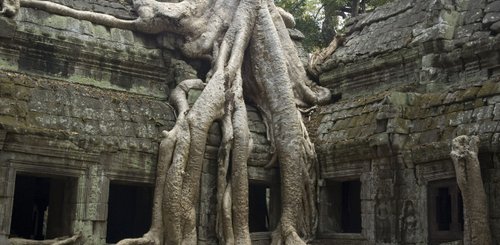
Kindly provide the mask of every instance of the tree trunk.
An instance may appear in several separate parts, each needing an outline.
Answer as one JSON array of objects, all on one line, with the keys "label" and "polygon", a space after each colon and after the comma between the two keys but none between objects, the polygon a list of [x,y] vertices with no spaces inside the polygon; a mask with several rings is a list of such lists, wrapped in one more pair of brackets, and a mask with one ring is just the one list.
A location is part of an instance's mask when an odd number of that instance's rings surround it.
[{"label": "tree trunk", "polygon": [[487,245],[492,244],[489,222],[488,207],[487,198],[483,184],[481,173],[480,164],[478,158],[478,148],[479,138],[476,136],[459,136],[452,140],[452,146],[451,157],[455,167],[457,183],[461,191],[464,207],[464,244],[469,245],[482,244]]},{"label": "tree trunk", "polygon": [[34,240],[19,238],[13,238],[9,239],[9,244],[12,245],[68,245],[73,244],[79,240],[80,240],[81,236],[81,234],[77,234],[70,237],[62,237],[46,240]]}]

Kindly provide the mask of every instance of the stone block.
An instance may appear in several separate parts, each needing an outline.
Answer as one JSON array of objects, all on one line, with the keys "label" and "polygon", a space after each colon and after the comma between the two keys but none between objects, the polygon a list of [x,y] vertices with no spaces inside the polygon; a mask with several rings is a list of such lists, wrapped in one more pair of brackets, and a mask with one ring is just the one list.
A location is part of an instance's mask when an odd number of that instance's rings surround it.
[{"label": "stone block", "polygon": [[12,38],[16,32],[16,22],[13,20],[9,18],[1,16],[0,19],[0,37],[7,38]]},{"label": "stone block", "polygon": [[[4,143],[6,136],[7,131],[0,129],[0,152],[3,149]],[[0,170],[0,180],[2,175],[3,176],[1,173],[2,173],[2,170]]]},{"label": "stone block", "polygon": [[490,12],[485,15],[482,22],[484,23],[482,24],[489,24],[494,23],[500,21],[500,12]]},{"label": "stone block", "polygon": [[108,207],[107,203],[87,203],[86,215],[85,219],[87,220],[98,221],[106,221],[107,219],[107,212]]},{"label": "stone block", "polygon": [[3,232],[5,234],[9,234],[10,232],[10,226],[12,214],[13,206],[13,197],[0,197],[0,236]]},{"label": "stone block", "polygon": [[497,131],[497,127],[499,123],[497,121],[493,121],[486,120],[482,121],[479,121],[479,133],[490,133],[495,132]]},{"label": "stone block", "polygon": [[420,135],[420,139],[419,139],[421,144],[431,143],[434,142],[439,141],[439,138],[441,134],[441,130],[439,129],[433,129],[431,130],[425,131]]},{"label": "stone block", "polygon": [[472,118],[479,121],[480,120],[487,120],[492,118],[493,117],[494,107],[493,105],[487,105],[489,106],[484,106],[474,109],[473,113],[472,114]]},{"label": "stone block", "polygon": [[77,203],[74,205],[75,209],[75,219],[78,220],[85,220],[86,218],[86,204],[84,203]]},{"label": "stone block", "polygon": [[392,150],[394,153],[397,152],[402,151],[404,148],[408,139],[408,135],[404,134],[397,134],[397,133],[391,135]]},{"label": "stone block", "polygon": [[488,105],[494,105],[500,103],[500,95],[493,95],[495,96],[488,97],[486,100]]},{"label": "stone block", "polygon": [[474,32],[471,38],[471,40],[485,39],[489,37],[491,35],[490,31],[476,31],[478,32]]},{"label": "stone block", "polygon": [[411,121],[409,120],[404,119],[400,118],[391,118],[393,119],[389,119],[387,123],[387,132],[390,133],[408,134],[411,123]]},{"label": "stone block", "polygon": [[492,1],[494,2],[489,3],[484,10],[486,13],[495,12],[500,12],[500,1]]},{"label": "stone block", "polygon": [[93,233],[92,235],[93,237],[98,239],[101,240],[99,244],[103,244],[104,240],[106,237],[106,227],[107,223],[104,221],[93,221],[92,224],[93,230],[92,228]]},{"label": "stone block", "polygon": [[470,10],[464,13],[464,19],[463,23],[464,23],[467,25],[479,22],[481,22],[483,18],[484,14],[482,9],[478,8],[475,9],[471,10]]},{"label": "stone block", "polygon": [[480,90],[477,95],[477,97],[485,97],[500,93],[500,86],[498,83],[494,82],[487,82],[483,84]]},{"label": "stone block", "polygon": [[453,126],[457,126],[466,123],[470,123],[473,111],[474,110],[469,110],[465,111],[461,111],[457,113],[451,113],[446,115],[446,119],[448,119],[448,125]]}]

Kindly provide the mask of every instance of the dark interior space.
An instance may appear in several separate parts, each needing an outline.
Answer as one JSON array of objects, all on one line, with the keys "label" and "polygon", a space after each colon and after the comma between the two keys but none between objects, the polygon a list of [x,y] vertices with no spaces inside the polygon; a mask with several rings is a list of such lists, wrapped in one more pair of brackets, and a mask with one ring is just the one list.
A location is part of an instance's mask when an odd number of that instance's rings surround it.
[{"label": "dark interior space", "polygon": [[347,233],[361,233],[361,204],[360,195],[361,185],[360,181],[346,181],[341,183],[342,187],[341,208],[341,224],[342,232]]},{"label": "dark interior space", "polygon": [[258,184],[249,184],[249,226],[250,232],[263,232],[270,231],[269,208],[269,201],[266,193],[270,191],[266,185]]},{"label": "dark interior space", "polygon": [[449,188],[445,187],[440,187],[442,188],[438,188],[438,194],[436,198],[436,219],[438,230],[442,231],[446,230],[450,230],[450,226],[452,221],[452,208],[451,197],[449,193]]},{"label": "dark interior space", "polygon": [[448,180],[444,181],[438,181],[429,183],[428,196],[429,203],[428,205],[429,234],[430,244],[439,244],[445,242],[453,241],[462,239],[463,227],[464,223],[463,216],[463,206],[461,194],[455,180]]},{"label": "dark interior space", "polygon": [[322,192],[321,212],[326,215],[320,215],[321,223],[321,232],[326,234],[329,233],[361,233],[361,200],[360,196],[361,188],[361,182],[358,180],[353,180],[351,181],[328,181],[326,187]]},{"label": "dark interior space", "polygon": [[153,192],[153,188],[148,186],[131,185],[116,183],[110,183],[108,206],[107,231],[106,243],[115,243],[125,238],[142,236],[149,228],[151,223]]},{"label": "dark interior space", "polygon": [[28,239],[42,240],[70,234],[72,214],[75,201],[75,193],[76,181],[70,178],[54,177],[43,177],[18,174],[16,178],[10,237],[20,237]]}]

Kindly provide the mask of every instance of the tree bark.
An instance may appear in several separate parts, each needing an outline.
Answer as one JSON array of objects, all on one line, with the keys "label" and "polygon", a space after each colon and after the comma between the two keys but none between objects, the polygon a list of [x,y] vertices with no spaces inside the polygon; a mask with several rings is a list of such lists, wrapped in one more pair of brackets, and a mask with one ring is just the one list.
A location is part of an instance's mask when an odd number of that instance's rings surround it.
[{"label": "tree bark", "polygon": [[478,148],[479,138],[476,136],[459,136],[452,140],[452,150],[450,154],[455,167],[457,183],[461,191],[464,207],[464,236],[463,240],[465,245],[483,244],[486,245],[492,244],[489,222],[488,207],[487,198],[483,184],[481,173],[480,164],[478,158]]},{"label": "tree bark", "polygon": [[81,234],[77,234],[70,237],[61,237],[52,239],[44,240],[34,240],[19,238],[13,238],[9,239],[9,244],[12,245],[68,245],[73,244],[79,240],[80,240],[81,236]]}]

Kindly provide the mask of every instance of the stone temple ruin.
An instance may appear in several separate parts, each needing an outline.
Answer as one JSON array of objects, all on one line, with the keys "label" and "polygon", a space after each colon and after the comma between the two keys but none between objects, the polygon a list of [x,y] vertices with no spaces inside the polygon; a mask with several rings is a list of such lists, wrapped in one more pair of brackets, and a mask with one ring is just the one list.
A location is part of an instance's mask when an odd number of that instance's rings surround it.
[{"label": "stone temple ruin", "polygon": [[[332,90],[334,101],[307,114],[307,126],[315,144],[320,165],[319,224],[314,244],[438,244],[462,240],[464,225],[463,203],[450,154],[452,139],[460,135],[475,135],[479,137],[479,158],[487,200],[493,244],[500,244],[500,50],[500,0],[398,0],[348,22],[344,43],[318,66],[319,84]],[[174,127],[176,114],[166,100],[176,83],[187,78],[195,78],[206,69],[203,62],[184,59],[174,47],[175,39],[167,35],[149,35],[99,25],[30,8],[22,8],[14,19],[0,18],[0,244],[7,244],[7,239],[14,236],[32,239],[45,239],[81,233],[81,244],[112,244],[124,238],[141,236],[149,228],[160,131]],[[274,168],[264,168],[271,156],[262,118],[257,109],[247,106],[254,147],[249,162],[249,225],[253,244],[269,244],[270,235],[279,220],[279,173]],[[201,196],[197,221],[198,244],[216,244],[215,221],[216,156],[220,142],[220,128],[214,124],[208,139],[201,183]],[[132,19],[130,2],[110,0],[50,0],[77,9],[112,14],[124,19]],[[300,33],[290,30],[293,40],[300,41]],[[196,100],[197,92],[190,91],[190,102]]]}]

